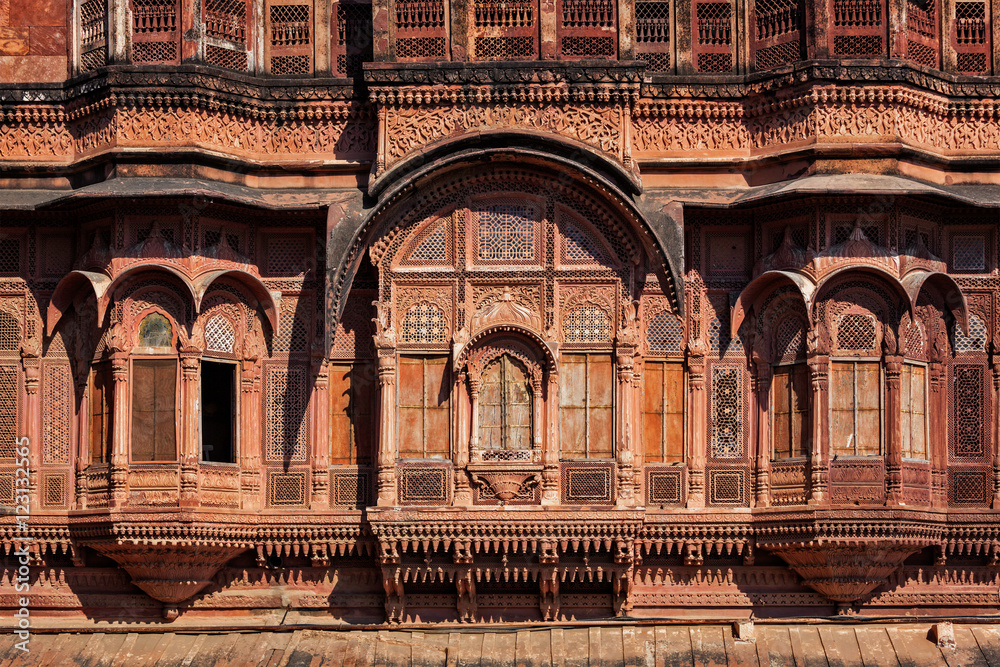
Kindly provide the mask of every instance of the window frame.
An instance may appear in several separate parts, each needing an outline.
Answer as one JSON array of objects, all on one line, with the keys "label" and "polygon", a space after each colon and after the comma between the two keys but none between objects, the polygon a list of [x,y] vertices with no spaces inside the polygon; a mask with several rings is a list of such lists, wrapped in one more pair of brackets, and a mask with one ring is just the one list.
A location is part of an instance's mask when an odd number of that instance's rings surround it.
[{"label": "window frame", "polygon": [[[688,378],[683,360],[679,359],[658,358],[644,360],[643,375],[643,380],[640,392],[640,417],[642,421],[639,425],[642,435],[642,451],[640,455],[644,465],[683,465],[687,460],[688,449],[687,434],[687,406]],[[679,412],[667,412],[665,408],[666,398],[666,372],[662,370],[660,412],[647,412],[646,407],[646,377],[650,364],[666,367],[671,366],[678,367],[681,377],[681,403]],[[680,461],[668,461],[666,456],[667,446],[667,423],[668,415],[681,414],[680,453]],[[647,454],[649,450],[648,445],[645,441],[646,435],[645,423],[646,415],[656,415],[660,415],[660,427],[659,460],[649,460]]]},{"label": "window frame", "polygon": [[[809,365],[803,359],[789,362],[772,364],[769,402],[770,462],[791,462],[808,460],[811,454],[813,445],[812,422],[813,398]],[[776,380],[778,376],[776,372],[778,368],[793,368],[799,366],[806,371],[807,387],[806,391],[807,405],[806,409],[798,411],[807,416],[803,418],[806,425],[806,440],[803,444],[801,453],[794,456],[780,457],[776,456],[775,439],[776,432],[775,425],[775,420],[777,408],[775,394],[777,385]],[[789,442],[789,454],[792,452],[791,442]],[[788,414],[792,416],[793,412],[789,410]],[[789,434],[793,433],[790,428]]]},{"label": "window frame", "polygon": [[[376,434],[378,417],[378,373],[376,360],[356,359],[352,360],[342,359],[340,360],[330,360],[328,368],[328,387],[330,387],[330,411],[329,458],[331,465],[340,466],[344,465],[357,466],[371,465],[376,454],[377,442]],[[356,399],[356,392],[354,379],[355,369],[360,366],[369,366],[369,377],[372,386],[368,413],[355,413],[355,405],[360,404]],[[348,406],[343,412],[337,411],[338,397],[333,389],[332,376],[336,369],[346,369],[350,375],[349,384],[350,395],[348,399]],[[335,455],[334,449],[335,443],[334,434],[337,428],[336,418],[342,416],[346,418],[350,429],[349,436],[347,462],[340,461],[345,457]],[[371,419],[367,457],[363,460],[359,455],[358,437],[356,420],[367,415]]]},{"label": "window frame", "polygon": [[[483,452],[490,451],[515,452],[532,452],[534,448],[534,435],[535,431],[534,416],[534,392],[532,386],[530,368],[520,368],[524,379],[528,424],[512,425],[509,416],[514,405],[508,392],[511,384],[508,380],[505,369],[508,364],[513,367],[523,366],[524,364],[508,353],[503,353],[485,365],[481,378],[477,409],[479,413],[477,422],[479,428],[478,449]],[[501,416],[498,426],[486,426],[483,411],[485,406],[483,390],[485,384],[484,377],[496,363],[500,365],[500,393],[498,406],[500,410]],[[526,447],[516,448],[510,446],[512,430],[516,428],[522,429],[526,427],[528,435]],[[483,428],[498,428],[500,447],[487,447]]]},{"label": "window frame", "polygon": [[[135,354],[129,358],[129,438],[128,459],[130,464],[167,463],[175,463],[179,461],[181,437],[180,413],[181,399],[181,372],[179,358],[174,355]],[[134,459],[133,454],[133,442],[135,437],[134,426],[135,365],[135,361],[169,361],[173,363],[174,369],[174,459]]]},{"label": "window frame", "polygon": [[[609,351],[594,351],[572,350],[560,354],[560,375],[559,424],[560,460],[569,461],[603,461],[614,460],[617,455],[617,444],[616,440],[617,430],[617,416],[615,411],[618,403],[615,356]],[[608,456],[597,457],[591,456],[591,404],[590,400],[591,384],[590,359],[597,356],[605,357],[609,360],[611,372],[611,399],[610,406],[593,406],[599,408],[610,407],[611,420],[610,449]],[[586,385],[584,391],[585,401],[583,406],[567,406],[563,400],[561,383],[567,375],[564,365],[566,356],[578,356],[584,358]],[[583,456],[568,456],[564,441],[562,410],[566,409],[582,410],[584,414],[584,429]]]},{"label": "window frame", "polygon": [[[199,463],[211,465],[237,465],[240,460],[240,433],[241,409],[240,400],[241,392],[240,385],[241,379],[239,362],[231,358],[201,357],[199,364],[199,389],[198,442]],[[205,404],[204,395],[204,362],[231,366],[233,371],[232,422],[232,461],[227,462],[206,460],[204,456],[204,433],[203,424]]]},{"label": "window frame", "polygon": [[[852,458],[869,459],[885,456],[885,372],[881,357],[857,357],[831,357],[829,369],[828,422],[829,453],[831,461],[841,458]],[[861,454],[857,453],[857,377],[856,367],[858,363],[877,364],[879,379],[879,387],[878,396],[879,400],[878,411],[879,426],[878,431],[878,452],[874,454]],[[835,452],[834,443],[834,414],[833,385],[834,367],[839,364],[850,364],[854,367],[852,400],[854,421],[852,430],[854,446],[854,454],[839,454]]]},{"label": "window frame", "polygon": [[[923,368],[923,394],[924,398],[923,405],[923,420],[924,454],[923,458],[908,457],[902,449],[902,440],[901,445],[902,458],[904,461],[923,462],[930,461],[929,400],[929,382],[928,363],[916,360],[906,359],[902,364],[900,379],[900,411],[901,433],[902,439],[902,422],[904,410],[906,403],[903,399],[903,379],[906,374],[906,367],[917,366]],[[914,413],[909,411],[911,421]],[[912,398],[912,383],[910,394]],[[912,454],[912,444],[909,450]],[[912,382],[912,370],[910,376]]]},{"label": "window frame", "polygon": [[[114,410],[113,390],[114,384],[112,367],[110,361],[105,360],[91,364],[88,385],[88,461],[89,465],[103,465],[109,462],[112,442]],[[95,379],[99,373],[104,376],[103,401],[101,412],[97,415],[94,410],[95,394]],[[94,420],[99,415],[102,420],[102,453],[99,459],[95,459]]]},{"label": "window frame", "polygon": [[[397,358],[396,379],[396,427],[395,431],[397,460],[412,460],[447,461],[452,458],[454,445],[453,438],[454,399],[452,371],[450,361],[451,357],[445,354],[399,354]],[[402,409],[413,409],[419,406],[402,404],[402,383],[401,374],[404,359],[417,359],[421,360],[423,394],[421,408],[422,443],[420,456],[410,457],[403,457],[401,434],[403,422]],[[428,408],[427,383],[426,369],[428,359],[441,359],[445,368],[443,379],[447,388],[447,399],[442,407]],[[427,446],[428,438],[428,410],[442,410],[447,412],[446,422],[448,426],[446,433],[447,442],[446,453],[438,455],[429,455]]]}]

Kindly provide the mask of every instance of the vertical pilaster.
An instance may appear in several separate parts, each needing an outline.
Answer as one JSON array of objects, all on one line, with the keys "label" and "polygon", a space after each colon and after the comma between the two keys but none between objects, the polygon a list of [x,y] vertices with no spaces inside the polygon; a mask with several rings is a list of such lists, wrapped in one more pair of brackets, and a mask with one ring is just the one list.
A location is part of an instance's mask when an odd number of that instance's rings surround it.
[{"label": "vertical pilaster", "polygon": [[393,41],[391,32],[393,28],[393,21],[392,16],[394,5],[393,0],[372,0],[373,56],[375,62],[388,62],[394,59]]},{"label": "vertical pilaster", "polygon": [[830,57],[830,45],[829,28],[832,17],[829,10],[831,0],[805,0],[805,6],[806,54],[808,59],[824,59]]},{"label": "vertical pilaster", "polygon": [[[456,445],[453,451],[453,463],[455,476],[454,505],[459,506],[468,506],[472,504],[472,496],[468,475],[466,471],[469,461],[470,444],[468,428],[470,407],[467,399],[466,384],[467,376],[465,372],[456,373],[456,379],[453,389],[453,396],[456,400],[457,423],[455,440]],[[536,428],[541,428],[539,424]]]},{"label": "vertical pilaster", "polygon": [[929,365],[929,373],[930,395],[928,403],[929,430],[930,436],[928,444],[931,462],[931,505],[935,507],[943,507],[947,505],[947,486],[946,477],[947,455],[947,418],[948,408],[947,399],[946,368],[944,364],[938,361],[932,361]]},{"label": "vertical pilaster", "polygon": [[699,509],[705,507],[705,482],[707,405],[705,385],[705,366],[704,347],[694,348],[690,344],[687,362],[689,398],[690,409],[688,415],[689,444],[688,451],[688,491],[687,504],[689,508]]},{"label": "vertical pilaster", "polygon": [[546,421],[547,429],[542,455],[543,472],[542,477],[542,505],[557,505],[559,501],[559,450],[558,427],[559,414],[558,409],[558,377],[555,373],[549,372],[545,395],[547,412],[548,417]]},{"label": "vertical pilaster", "polygon": [[395,430],[396,376],[395,349],[379,349],[378,376],[380,403],[378,449],[377,463],[378,467],[378,506],[394,506],[396,502],[396,471],[397,447]]},{"label": "vertical pilaster", "polygon": [[993,509],[1000,509],[1000,364],[997,359],[994,359],[992,367],[993,386],[992,401],[992,406],[993,428],[994,432],[993,441],[994,449],[993,456],[994,478],[994,488],[992,504]]},{"label": "vertical pilaster", "polygon": [[71,499],[69,506],[81,509],[86,509],[87,490],[84,472],[89,462],[89,437],[90,402],[92,398],[90,391],[89,374],[84,372],[76,386],[77,395],[83,396],[80,407],[75,416],[76,428],[73,466],[74,482],[72,486],[75,490],[75,499]]},{"label": "vertical pilaster", "polygon": [[199,428],[198,421],[200,413],[200,351],[184,351],[181,357],[181,414],[182,432],[180,442],[180,496],[179,503],[181,507],[197,507],[198,501]]},{"label": "vertical pilaster", "polygon": [[635,456],[634,438],[632,430],[634,426],[632,380],[634,360],[634,350],[629,347],[622,347],[616,356],[617,364],[617,425],[618,440],[616,447],[618,494],[617,503],[618,507],[632,507],[635,503],[633,472]]},{"label": "vertical pilaster", "polygon": [[200,57],[199,50],[204,41],[204,28],[203,18],[204,0],[183,0],[180,4],[181,46],[181,61],[183,62]]},{"label": "vertical pilaster", "polygon": [[314,0],[314,8],[313,12],[314,22],[314,71],[317,76],[331,76],[333,58],[331,54],[332,44],[332,32],[331,34],[333,4],[331,0]]},{"label": "vertical pilaster", "polygon": [[771,365],[761,360],[755,360],[756,373],[755,378],[756,408],[756,462],[755,481],[756,507],[770,507],[770,421],[769,416],[770,386],[772,379]]},{"label": "vertical pilaster", "polygon": [[21,351],[25,394],[24,411],[24,420],[25,428],[23,436],[28,438],[29,454],[29,497],[34,503],[41,505],[41,500],[39,494],[39,467],[42,459],[41,455],[40,402],[41,364],[40,358],[40,346],[36,339],[25,344]]},{"label": "vertical pilaster", "polygon": [[557,59],[559,53],[557,23],[558,19],[557,12],[557,0],[539,0],[539,33],[540,37],[539,52],[541,59]]},{"label": "vertical pilaster", "polygon": [[676,73],[681,74],[693,73],[693,17],[692,13],[693,5],[693,0],[674,0],[674,9],[676,37],[674,48],[675,53]]},{"label": "vertical pilaster", "polygon": [[113,401],[112,440],[109,470],[110,476],[109,507],[121,507],[125,504],[127,496],[128,453],[130,425],[129,410],[128,354],[119,350],[112,353],[111,360],[113,384],[112,397]]},{"label": "vertical pilaster", "polygon": [[316,509],[324,509],[329,507],[330,491],[329,457],[330,445],[330,424],[329,367],[326,359],[314,357],[315,380],[311,404],[313,433],[312,438],[312,495],[309,507]]},{"label": "vertical pilaster", "polygon": [[[955,31],[955,4],[956,0],[941,0],[941,31],[942,69],[947,72],[955,72],[957,69],[957,55],[953,38]],[[994,5],[998,4],[998,0],[992,0]]]},{"label": "vertical pilaster", "polygon": [[887,499],[887,504],[894,505],[903,504],[902,491],[902,444],[901,421],[901,386],[902,356],[885,356],[886,409],[885,414]]},{"label": "vertical pilaster", "polygon": [[261,507],[262,467],[261,444],[261,391],[259,366],[256,358],[245,358],[242,364],[241,380],[240,439],[240,458],[242,505],[243,509],[257,509]]},{"label": "vertical pilaster", "polygon": [[634,59],[635,51],[635,30],[634,1],[624,0],[618,0],[617,4],[618,16],[618,48],[619,60],[625,61]]},{"label": "vertical pilaster", "polygon": [[451,54],[451,60],[463,62],[470,60],[472,52],[472,27],[474,23],[474,0],[453,0],[449,7]]},{"label": "vertical pilaster", "polygon": [[129,0],[108,0],[108,28],[107,35],[108,65],[130,63],[131,61],[132,14],[129,4]]},{"label": "vertical pilaster", "polygon": [[829,380],[829,358],[824,355],[816,355],[809,360],[810,377],[812,394],[811,419],[812,449],[810,459],[809,488],[809,504],[826,504],[829,500],[829,473],[830,463],[828,430]]},{"label": "vertical pilaster", "polygon": [[904,58],[907,52],[906,10],[906,0],[887,0],[888,54],[890,58]]}]

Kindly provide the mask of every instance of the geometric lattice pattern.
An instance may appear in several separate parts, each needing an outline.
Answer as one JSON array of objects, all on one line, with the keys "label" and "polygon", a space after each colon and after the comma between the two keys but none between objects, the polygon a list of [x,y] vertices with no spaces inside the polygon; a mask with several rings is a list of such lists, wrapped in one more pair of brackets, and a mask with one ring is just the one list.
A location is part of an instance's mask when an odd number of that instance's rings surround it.
[{"label": "geometric lattice pattern", "polygon": [[398,38],[396,42],[396,56],[401,59],[406,58],[425,58],[442,59],[446,57],[446,41],[444,37],[410,37],[408,38]]},{"label": "geometric lattice pattern", "polygon": [[765,70],[774,68],[797,61],[801,56],[801,47],[799,41],[797,40],[785,42],[768,47],[758,49],[755,53],[755,65],[758,70]]},{"label": "geometric lattice pattern", "polygon": [[985,469],[974,469],[972,470],[949,470],[948,481],[949,486],[948,491],[950,505],[960,505],[977,507],[987,507],[992,497],[992,471]]},{"label": "geometric lattice pattern", "polygon": [[238,51],[213,45],[206,45],[205,62],[208,64],[227,69],[238,71],[246,72],[248,68],[248,55],[246,51]]},{"label": "geometric lattice pattern", "polygon": [[647,504],[670,505],[680,504],[682,500],[682,490],[683,476],[682,471],[680,467],[670,470],[648,470],[646,488]]},{"label": "geometric lattice pattern", "polygon": [[132,0],[133,29],[135,33],[151,33],[172,32],[177,29],[177,0]]},{"label": "geometric lattice pattern", "polygon": [[15,351],[19,350],[21,337],[20,328],[17,318],[13,315],[4,311],[0,311],[0,351]]},{"label": "geometric lattice pattern", "polygon": [[332,507],[366,507],[369,502],[369,472],[363,469],[355,472],[331,472],[330,503]]},{"label": "geometric lattice pattern", "polygon": [[16,366],[0,366],[0,460],[9,460],[15,458],[15,441],[17,437],[19,397],[20,393],[18,389],[18,372]]},{"label": "geometric lattice pattern", "polygon": [[507,60],[531,57],[534,53],[534,38],[526,36],[517,36],[515,37],[477,37],[475,43],[475,50],[476,58],[480,60]]},{"label": "geometric lattice pattern", "polygon": [[969,333],[967,337],[958,326],[955,329],[953,346],[956,353],[977,352],[985,352],[988,338],[987,337],[987,330],[983,321],[976,314],[970,314],[968,324]]},{"label": "geometric lattice pattern", "polygon": [[306,349],[308,344],[308,323],[295,312],[283,311],[279,317],[279,333],[273,337],[272,344],[274,353],[285,353],[295,351],[302,351]]},{"label": "geometric lattice pattern", "polygon": [[266,274],[272,276],[293,276],[302,273],[307,259],[308,241],[303,237],[282,238],[272,237],[266,241]]},{"label": "geometric lattice pattern", "polygon": [[235,333],[233,327],[228,318],[220,314],[212,317],[205,325],[205,334],[206,350],[211,351],[229,353],[233,353],[235,342]]},{"label": "geometric lattice pattern", "polygon": [[305,502],[306,472],[269,472],[267,478],[267,506],[304,506]]},{"label": "geometric lattice pattern", "polygon": [[564,56],[604,58],[613,58],[616,54],[616,38],[609,36],[604,37],[592,36],[568,36],[561,39],[561,51]]},{"label": "geometric lattice pattern", "polygon": [[310,74],[310,59],[308,55],[276,55],[271,57],[271,73],[275,75],[300,74]]},{"label": "geometric lattice pattern", "polygon": [[661,311],[648,322],[646,336],[647,346],[650,353],[678,353],[682,352],[684,332],[682,323],[680,318],[666,311]]},{"label": "geometric lattice pattern", "polygon": [[43,475],[42,487],[42,502],[45,507],[57,507],[64,506],[66,502],[66,476],[62,473],[50,474]]},{"label": "geometric lattice pattern", "polygon": [[72,401],[72,385],[69,366],[49,365],[45,367],[42,397],[43,401],[42,419],[43,423],[42,439],[43,443],[43,464],[63,464],[69,462],[70,433],[70,425]]},{"label": "geometric lattice pattern", "polygon": [[419,303],[408,310],[402,320],[401,325],[401,343],[437,343],[446,341],[446,329],[444,313],[432,304],[426,303]]},{"label": "geometric lattice pattern", "polygon": [[21,272],[22,258],[22,245],[19,239],[15,238],[0,239],[0,274],[7,274],[16,275]]},{"label": "geometric lattice pattern", "polygon": [[661,1],[653,2],[639,0],[635,5],[636,43],[648,43],[669,42],[671,37],[670,12],[670,3]]},{"label": "geometric lattice pattern", "polygon": [[416,246],[408,259],[419,261],[447,261],[448,256],[447,249],[447,224],[439,224],[422,238]]},{"label": "geometric lattice pattern", "polygon": [[[527,0],[516,0],[504,2],[496,0],[475,0],[475,23],[476,27],[495,28],[524,28],[531,27],[534,23],[535,14],[537,10],[537,3]],[[477,51],[477,56],[481,55]]]},{"label": "geometric lattice pattern", "polygon": [[711,456],[718,458],[734,458],[743,456],[743,406],[741,369],[737,366],[714,366],[712,370],[711,433]]},{"label": "geometric lattice pattern", "polygon": [[986,270],[986,243],[985,234],[977,235],[957,235],[952,238],[952,270],[964,272],[981,272]]},{"label": "geometric lattice pattern", "polygon": [[607,314],[601,309],[595,306],[581,306],[573,310],[564,317],[563,324],[563,338],[566,343],[608,342],[611,338],[611,323]]},{"label": "geometric lattice pattern", "polygon": [[603,255],[594,239],[588,234],[575,225],[567,225],[565,229],[565,243],[564,260],[574,262],[593,264],[604,264]]},{"label": "geometric lattice pattern", "polygon": [[90,71],[106,64],[106,27],[105,20],[107,10],[105,0],[86,0],[80,4],[80,32],[81,70]]},{"label": "geometric lattice pattern", "polygon": [[953,372],[952,398],[953,404],[953,455],[957,457],[982,457],[985,452],[986,409],[984,403],[984,387],[986,379],[986,367],[978,365],[954,365]]},{"label": "geometric lattice pattern", "polygon": [[613,467],[609,464],[601,465],[564,465],[563,473],[564,502],[579,504],[609,504],[613,502]]},{"label": "geometric lattice pattern", "polygon": [[449,499],[449,477],[447,469],[443,467],[432,467],[422,468],[402,467],[399,471],[399,502],[404,503],[446,503]]},{"label": "geometric lattice pattern", "polygon": [[802,321],[795,317],[785,316],[779,322],[775,332],[775,356],[776,360],[788,361],[803,358],[806,352],[805,343],[805,331]]},{"label": "geometric lattice pattern", "polygon": [[534,246],[535,228],[531,208],[509,204],[486,205],[478,211],[478,259],[487,262],[520,261],[531,261],[535,255]]},{"label": "geometric lattice pattern", "polygon": [[713,505],[734,506],[746,504],[747,473],[742,470],[708,470],[709,503]]},{"label": "geometric lattice pattern", "polygon": [[266,369],[266,387],[265,453],[267,461],[304,461],[306,457],[306,374],[304,368],[298,367],[273,366]]},{"label": "geometric lattice pattern", "polygon": [[840,317],[837,327],[837,348],[841,351],[874,351],[877,344],[875,318],[870,315],[855,313],[848,313]]},{"label": "geometric lattice pattern", "polygon": [[178,46],[176,42],[156,41],[137,41],[133,43],[133,50],[132,59],[135,64],[149,64],[168,63],[177,60],[177,54]]}]

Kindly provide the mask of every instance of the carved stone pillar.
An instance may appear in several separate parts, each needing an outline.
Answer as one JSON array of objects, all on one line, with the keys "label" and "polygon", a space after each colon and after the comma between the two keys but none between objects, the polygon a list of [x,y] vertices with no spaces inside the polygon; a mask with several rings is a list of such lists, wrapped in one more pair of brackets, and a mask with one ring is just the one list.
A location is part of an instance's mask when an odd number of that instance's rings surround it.
[{"label": "carved stone pillar", "polygon": [[470,450],[475,451],[479,449],[479,412],[478,407],[480,383],[480,379],[469,376],[469,382],[470,404],[470,418],[471,422],[470,439]]},{"label": "carved stone pillar", "polygon": [[541,59],[556,59],[559,53],[557,41],[557,5],[556,0],[540,0],[539,5],[539,20],[540,36],[539,53]]},{"label": "carved stone pillar", "polygon": [[886,452],[887,504],[894,505],[902,504],[902,451],[901,412],[901,385],[902,357],[894,355],[885,357],[886,412],[885,416]]},{"label": "carved stone pillar", "polygon": [[905,0],[888,0],[887,5],[888,37],[889,35],[888,52],[888,58],[902,58],[905,56],[907,44],[906,21],[904,9]]},{"label": "carved stone pillar", "polygon": [[28,438],[29,454],[29,496],[35,503],[39,503],[38,483],[42,444],[40,435],[40,397],[39,393],[41,376],[40,346],[35,339],[34,344],[30,341],[23,346],[21,352],[24,382],[25,388],[24,419],[25,429],[23,435]]},{"label": "carved stone pillar", "polygon": [[313,427],[312,476],[312,494],[310,508],[329,508],[330,487],[329,460],[329,429],[330,407],[328,363],[326,359],[314,358],[315,380],[312,403],[313,417],[312,421]]},{"label": "carved stone pillar", "polygon": [[559,574],[557,570],[559,558],[556,542],[542,542],[540,546],[539,561],[540,570],[538,579],[540,591],[539,602],[542,621],[556,621],[559,617],[560,611]]},{"label": "carved stone pillar", "polygon": [[809,504],[823,504],[828,502],[829,472],[830,463],[828,429],[827,429],[829,393],[829,358],[824,355],[815,355],[809,361],[812,396],[811,417],[812,448],[810,457]]},{"label": "carved stone pillar", "polygon": [[703,348],[699,350],[689,345],[688,366],[689,410],[688,487],[687,507],[697,509],[704,508],[705,503],[706,424],[707,416],[707,406],[705,390],[705,361]]},{"label": "carved stone pillar", "polygon": [[993,407],[994,433],[993,441],[994,447],[993,459],[994,475],[994,491],[992,505],[993,509],[1000,509],[1000,365],[999,360],[995,360],[992,367],[993,387],[993,392],[992,403]]},{"label": "carved stone pillar", "polygon": [[772,370],[770,364],[762,360],[755,360],[755,383],[757,432],[755,484],[756,506],[761,507],[770,507],[770,462],[771,458],[769,406],[770,396],[770,386],[772,379]]},{"label": "carved stone pillar", "polygon": [[688,0],[678,0],[674,3],[675,27],[675,38],[674,55],[678,74],[689,74],[693,72],[693,56],[692,52],[693,42],[693,22],[692,9],[693,3]]},{"label": "carved stone pillar", "polygon": [[457,506],[468,506],[472,504],[472,495],[466,468],[469,462],[470,442],[467,438],[467,426],[469,414],[469,405],[465,399],[466,373],[462,372],[456,374],[456,379],[452,395],[456,398],[457,406],[457,435],[455,439],[456,444],[453,454],[453,460],[455,479],[454,499],[453,504]]},{"label": "carved stone pillar", "polygon": [[632,380],[634,360],[634,350],[630,348],[621,348],[616,356],[617,366],[617,424],[618,440],[616,448],[618,492],[617,505],[621,507],[632,507],[635,503],[635,498],[633,480],[634,476],[633,471],[635,457],[633,431],[634,422],[633,413],[633,390]]},{"label": "carved stone pillar", "polygon": [[395,431],[396,379],[396,365],[395,350],[390,348],[378,350],[378,376],[380,403],[378,449],[377,463],[378,467],[378,506],[393,506],[397,504],[396,491],[396,471],[397,447]]},{"label": "carved stone pillar", "polygon": [[947,503],[947,418],[948,406],[947,401],[946,368],[943,363],[932,361],[928,370],[930,390],[928,405],[929,430],[930,436],[928,444],[931,463],[931,505],[935,507],[944,507]]},{"label": "carved stone pillar", "polygon": [[559,455],[558,422],[559,417],[557,392],[558,384],[558,375],[549,372],[545,398],[548,416],[546,423],[548,428],[542,452],[542,462],[543,466],[542,479],[542,493],[541,504],[550,506],[559,504]]},{"label": "carved stone pillar", "polygon": [[126,352],[116,351],[111,354],[111,362],[113,382],[112,400],[113,398],[112,437],[109,471],[110,475],[109,507],[121,507],[125,504],[127,497],[128,455],[130,424],[128,409],[129,398],[128,357]]},{"label": "carved stone pillar", "polygon": [[108,29],[106,33],[108,42],[108,65],[132,62],[131,61],[132,13],[129,6],[129,0],[110,0],[108,4]]},{"label": "carved stone pillar", "polygon": [[[955,4],[956,0],[944,0],[940,3],[941,31],[941,40],[942,70],[948,72],[955,72],[957,68],[957,57],[952,38],[955,21]],[[997,41],[993,40],[994,48],[996,48]]]},{"label": "carved stone pillar", "polygon": [[200,362],[199,351],[183,351],[181,357],[181,407],[182,433],[180,441],[180,494],[179,503],[181,507],[196,507],[198,503],[199,430],[198,426],[200,385],[199,378]]},{"label": "carved stone pillar", "polygon": [[89,434],[90,404],[91,398],[88,373],[82,373],[79,381],[75,386],[77,395],[83,396],[80,406],[75,417],[77,425],[75,441],[73,470],[75,483],[71,485],[75,492],[75,499],[71,499],[70,506],[80,509],[86,509],[87,492],[85,475],[84,473],[89,462],[89,438],[84,434]]},{"label": "carved stone pillar", "polygon": [[806,27],[806,36],[807,58],[812,59],[829,58],[829,26],[832,19],[829,12],[829,0],[807,0],[805,7],[806,19],[804,23]]},{"label": "carved stone pillar", "polygon": [[241,382],[240,435],[240,458],[242,507],[246,509],[257,509],[261,507],[262,468],[261,445],[261,392],[259,367],[255,359],[245,359],[242,363]]}]

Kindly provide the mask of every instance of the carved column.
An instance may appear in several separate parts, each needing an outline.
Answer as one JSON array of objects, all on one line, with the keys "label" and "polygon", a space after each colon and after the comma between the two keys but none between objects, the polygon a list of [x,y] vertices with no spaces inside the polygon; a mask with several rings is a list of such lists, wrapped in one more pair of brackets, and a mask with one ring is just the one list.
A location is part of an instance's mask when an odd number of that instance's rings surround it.
[{"label": "carved column", "polygon": [[994,491],[992,505],[993,509],[1000,509],[1000,401],[1000,367],[1000,363],[995,359],[992,367],[993,387],[993,394],[992,398],[994,430],[993,444],[994,446],[993,461],[994,473]]},{"label": "carved column", "polygon": [[812,398],[811,423],[812,444],[810,460],[809,504],[823,504],[828,502],[829,472],[830,460],[827,422],[829,395],[829,358],[825,355],[816,355],[809,359]]},{"label": "carved column", "polygon": [[[957,68],[957,56],[952,39],[955,21],[955,4],[956,0],[942,0],[939,8],[941,20],[941,40],[940,40],[942,60],[942,70],[948,72],[954,73]],[[996,50],[997,41],[993,40],[994,48]],[[993,0],[994,5],[997,0]]]},{"label": "carved column", "polygon": [[622,347],[616,356],[617,366],[617,424],[618,440],[616,450],[618,491],[617,506],[622,507],[632,507],[635,503],[633,480],[633,472],[635,455],[632,431],[634,423],[633,418],[633,403],[632,380],[634,360],[634,350],[629,347]]},{"label": "carved column", "polygon": [[887,504],[902,504],[902,451],[901,412],[901,384],[902,356],[885,356],[886,412],[885,417],[886,451]]},{"label": "carved column", "polygon": [[807,0],[805,4],[805,15],[807,58],[812,59],[829,58],[829,26],[832,19],[829,12],[829,0]]},{"label": "carved column", "polygon": [[377,462],[378,468],[378,506],[393,506],[397,504],[396,491],[396,471],[397,447],[395,431],[396,379],[396,365],[395,350],[391,348],[378,350],[378,379],[380,400],[378,450]]},{"label": "carved column", "polygon": [[705,507],[706,422],[707,416],[707,406],[705,386],[705,360],[703,347],[689,345],[688,363],[689,413],[688,482],[689,485],[687,507],[698,509]]},{"label": "carved column", "polygon": [[179,503],[181,507],[196,507],[198,503],[199,430],[198,426],[200,385],[199,380],[200,360],[198,351],[188,350],[182,352],[180,361],[182,378],[181,395],[182,433],[180,443],[180,494]]},{"label": "carved column", "polygon": [[618,53],[619,60],[631,60],[634,58],[635,34],[634,3],[627,0],[618,0],[617,4],[618,18]]},{"label": "carved column", "polygon": [[29,496],[35,503],[40,504],[38,489],[39,472],[42,445],[40,434],[40,397],[39,393],[41,377],[40,345],[36,338],[25,343],[21,350],[25,389],[24,419],[25,429],[23,435],[28,438],[29,454]]},{"label": "carved column", "polygon": [[673,5],[675,20],[675,33],[674,62],[676,62],[676,73],[681,74],[689,74],[693,72],[693,55],[692,51],[693,39],[693,22],[692,9],[693,3],[689,0],[676,0]]},{"label": "carved column", "polygon": [[755,378],[757,434],[756,457],[756,478],[755,482],[756,506],[761,507],[770,507],[770,421],[769,416],[770,386],[772,379],[772,372],[770,364],[758,358],[755,362],[756,373]]},{"label": "carved column", "polygon": [[129,0],[108,0],[108,29],[106,33],[108,44],[108,64],[131,63],[132,12],[129,7]]},{"label": "carved column", "polygon": [[470,428],[470,451],[476,451],[479,447],[479,414],[478,407],[480,383],[480,378],[469,376],[470,412],[471,427]]},{"label": "carved column", "polygon": [[906,0],[888,0],[887,5],[887,16],[889,41],[888,45],[888,58],[905,58],[907,42],[906,21],[904,7]]},{"label": "carved column", "polygon": [[542,452],[542,462],[543,466],[542,479],[542,505],[557,505],[559,501],[559,475],[558,404],[558,377],[556,373],[549,372],[546,390],[546,404],[548,417],[546,423],[548,428]]},{"label": "carved column", "polygon": [[77,395],[84,396],[76,415],[75,457],[73,464],[75,499],[71,499],[70,506],[86,510],[87,492],[85,471],[89,461],[89,433],[90,405],[92,398],[89,385],[89,374],[85,372],[80,374],[80,380],[76,385]]},{"label": "carved column", "polygon": [[112,439],[109,470],[110,476],[109,507],[121,507],[125,504],[127,497],[128,453],[130,423],[128,408],[129,401],[128,360],[127,352],[115,351],[111,355],[111,362],[113,382],[112,400],[113,398]]},{"label": "carved column", "polygon": [[259,367],[255,359],[245,359],[242,363],[241,384],[240,435],[240,456],[242,507],[246,509],[257,509],[261,507],[262,468],[261,445],[261,391]]},{"label": "carved column", "polygon": [[453,504],[457,506],[468,506],[472,504],[472,495],[466,470],[469,460],[470,443],[467,435],[468,403],[465,398],[465,386],[468,375],[464,372],[456,373],[456,379],[452,395],[456,397],[457,417],[457,432],[455,440],[456,445],[453,454],[453,460],[455,479],[454,499]]},{"label": "carved column", "polygon": [[539,20],[540,36],[539,53],[541,59],[557,59],[559,52],[557,41],[557,5],[556,0],[539,0]]},{"label": "carved column", "polygon": [[312,496],[309,507],[316,508],[328,508],[330,495],[329,452],[329,431],[330,407],[328,363],[326,359],[314,358],[315,380],[312,404],[313,415],[312,460]]},{"label": "carved column", "polygon": [[932,360],[928,370],[930,390],[928,405],[929,430],[930,436],[928,444],[931,463],[931,505],[935,507],[944,507],[947,503],[947,448],[948,444],[947,429],[947,412],[948,414],[946,375],[946,365]]},{"label": "carved column", "polygon": [[559,559],[557,544],[553,542],[542,542],[540,546],[539,559],[539,575],[538,579],[540,591],[539,604],[543,622],[554,621],[559,618],[560,612],[559,574],[557,570]]}]

